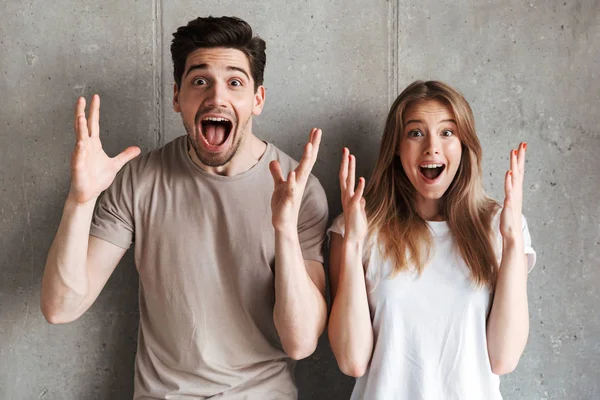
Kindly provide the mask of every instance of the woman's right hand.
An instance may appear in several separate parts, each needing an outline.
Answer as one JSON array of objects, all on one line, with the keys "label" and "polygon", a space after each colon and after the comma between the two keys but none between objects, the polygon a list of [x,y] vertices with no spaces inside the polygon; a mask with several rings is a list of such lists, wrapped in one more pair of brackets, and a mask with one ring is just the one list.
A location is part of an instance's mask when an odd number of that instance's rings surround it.
[{"label": "woman's right hand", "polygon": [[368,232],[368,226],[365,208],[366,203],[363,194],[365,187],[365,179],[361,176],[355,191],[355,179],[356,159],[354,155],[351,155],[348,149],[344,147],[341,161],[339,177],[340,181],[341,197],[345,223],[345,232],[344,236],[345,240],[362,243]]},{"label": "woman's right hand", "polygon": [[101,192],[110,186],[119,170],[129,161],[141,153],[141,149],[136,146],[129,147],[114,158],[108,157],[104,151],[99,136],[99,119],[100,99],[98,95],[93,95],[88,116],[86,120],[85,111],[86,102],[84,97],[80,97],[76,104],[74,126],[77,140],[71,161],[71,185],[69,197],[79,204],[85,204],[91,201],[95,201]]}]

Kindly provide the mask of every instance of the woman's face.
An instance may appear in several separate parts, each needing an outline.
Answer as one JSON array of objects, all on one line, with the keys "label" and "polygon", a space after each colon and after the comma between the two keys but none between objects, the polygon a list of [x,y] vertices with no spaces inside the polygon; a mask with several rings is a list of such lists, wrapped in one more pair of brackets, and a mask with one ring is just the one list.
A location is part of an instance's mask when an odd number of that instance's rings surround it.
[{"label": "woman's face", "polygon": [[417,194],[417,207],[422,210],[424,206],[430,211],[434,209],[439,211],[440,200],[454,179],[461,160],[462,150],[454,114],[448,106],[436,99],[414,102],[404,112],[398,151],[402,166],[409,180],[416,190]]}]

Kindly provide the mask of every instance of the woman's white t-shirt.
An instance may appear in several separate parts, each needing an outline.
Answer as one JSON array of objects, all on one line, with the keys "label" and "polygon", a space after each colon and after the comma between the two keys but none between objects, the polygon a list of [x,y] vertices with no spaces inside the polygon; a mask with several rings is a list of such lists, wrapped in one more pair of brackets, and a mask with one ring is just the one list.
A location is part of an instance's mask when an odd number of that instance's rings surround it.
[{"label": "woman's white t-shirt", "polygon": [[[392,269],[391,261],[384,260],[376,245],[366,248],[363,255],[368,299],[374,334],[374,345],[372,358],[366,373],[356,381],[351,400],[363,399],[368,400],[388,399],[411,400],[502,400],[499,388],[499,377],[492,372],[488,356],[486,337],[486,321],[491,303],[491,292],[486,288],[477,288],[472,284],[468,269],[461,256],[446,222],[427,221],[432,233],[433,243],[430,260],[419,278],[416,272],[403,272],[390,279],[388,275]],[[524,249],[528,257],[529,271],[534,266],[536,257],[525,218],[523,218]],[[496,255],[500,260],[502,241],[498,228],[499,212],[493,224],[496,235]],[[334,222],[328,231],[344,235],[344,221],[341,215]]]}]

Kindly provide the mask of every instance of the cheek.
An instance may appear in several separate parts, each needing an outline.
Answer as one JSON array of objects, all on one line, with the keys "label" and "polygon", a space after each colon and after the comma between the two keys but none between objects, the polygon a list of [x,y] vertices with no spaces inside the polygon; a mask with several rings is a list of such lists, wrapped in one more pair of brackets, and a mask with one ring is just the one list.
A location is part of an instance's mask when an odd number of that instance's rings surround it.
[{"label": "cheek", "polygon": [[459,140],[457,143],[453,143],[451,147],[448,150],[447,155],[451,164],[451,168],[450,170],[453,177],[455,176],[460,166],[462,158],[462,146]]},{"label": "cheek", "polygon": [[457,139],[448,144],[448,146],[446,149],[446,154],[450,159],[456,163],[460,163],[462,154],[462,147],[461,142]]},{"label": "cheek", "polygon": [[397,153],[400,156],[402,165],[405,171],[416,163],[416,160],[420,154],[418,144],[414,142],[405,141],[400,144],[399,149]]},{"label": "cheek", "polygon": [[405,149],[400,155],[401,164],[405,174],[409,179],[412,183],[413,178],[416,173],[415,167],[416,161],[412,155],[413,154]]}]

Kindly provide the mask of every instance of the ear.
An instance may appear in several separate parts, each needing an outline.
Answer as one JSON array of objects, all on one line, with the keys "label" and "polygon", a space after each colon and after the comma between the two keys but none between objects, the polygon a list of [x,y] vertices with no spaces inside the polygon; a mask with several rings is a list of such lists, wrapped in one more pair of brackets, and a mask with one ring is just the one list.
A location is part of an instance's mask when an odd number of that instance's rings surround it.
[{"label": "ear", "polygon": [[255,94],[254,97],[254,102],[253,109],[252,111],[253,115],[260,115],[264,106],[265,98],[265,89],[263,85],[260,85],[257,89]]},{"label": "ear", "polygon": [[174,83],[173,86],[174,93],[173,96],[173,107],[175,112],[180,113],[181,111],[181,109],[179,103],[179,92],[178,87],[176,83]]}]

